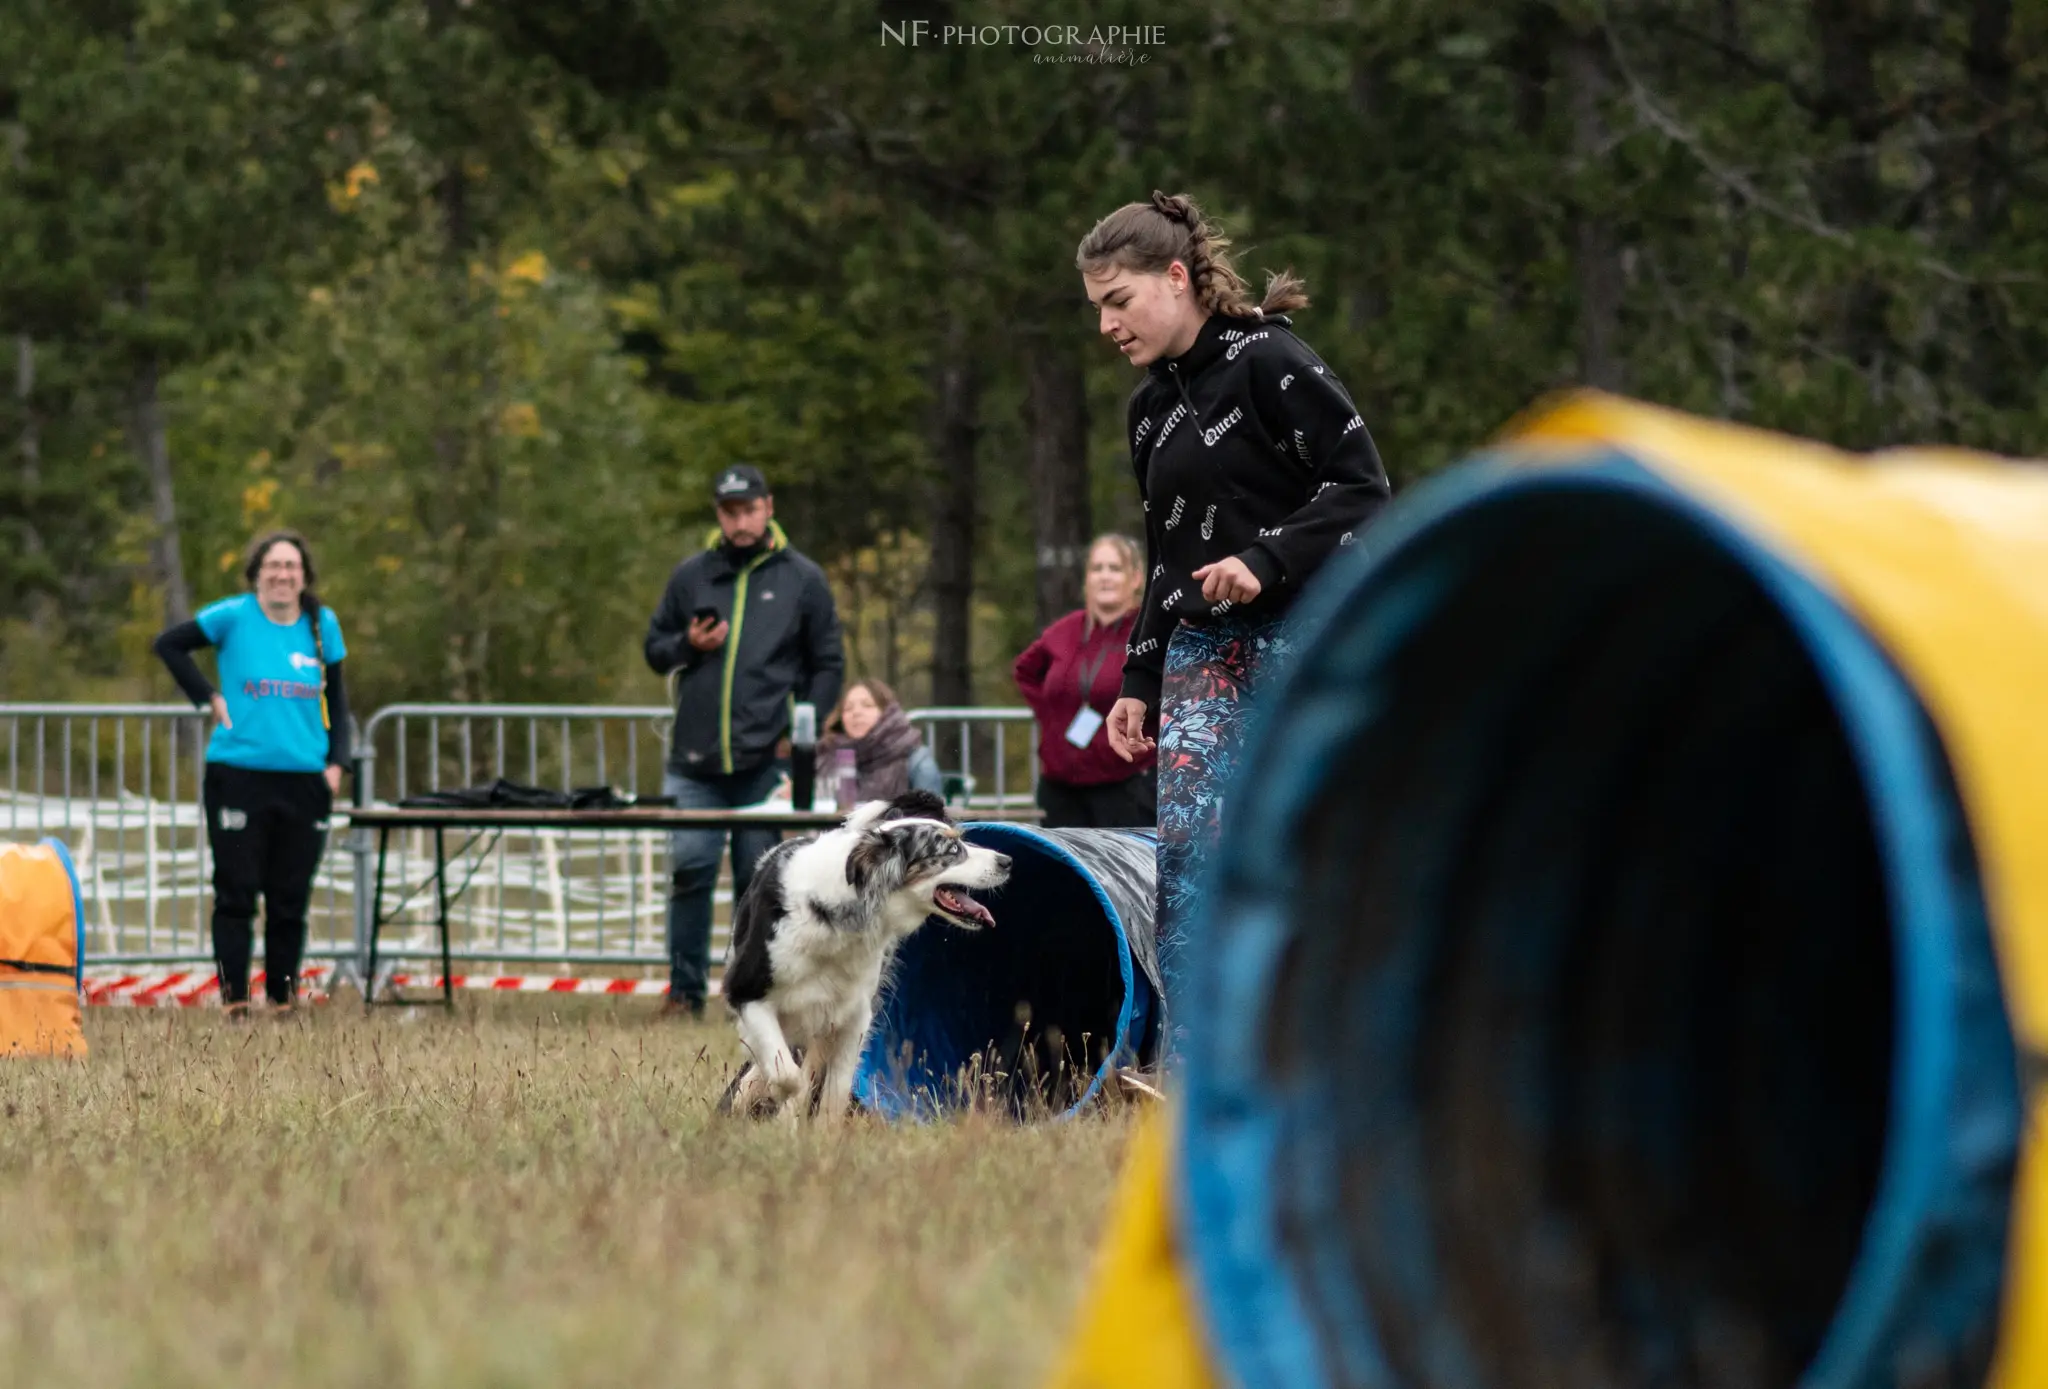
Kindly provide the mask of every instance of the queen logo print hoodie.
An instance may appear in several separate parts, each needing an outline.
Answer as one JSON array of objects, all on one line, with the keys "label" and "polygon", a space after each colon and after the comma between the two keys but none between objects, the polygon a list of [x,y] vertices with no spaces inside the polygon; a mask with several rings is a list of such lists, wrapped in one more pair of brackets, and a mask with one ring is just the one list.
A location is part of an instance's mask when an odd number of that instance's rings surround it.
[{"label": "queen logo print hoodie", "polygon": [[[1133,464],[1145,509],[1148,579],[1143,609],[1130,643],[1122,690],[1157,712],[1166,644],[1178,622],[1208,622],[1228,615],[1270,619],[1284,613],[1328,556],[1351,540],[1390,498],[1390,488],[1374,442],[1346,390],[1281,314],[1247,319],[1212,313],[1185,354],[1153,363],[1129,402],[1128,418]],[[1234,555],[1261,581],[1261,596],[1249,604],[1207,603],[1194,571]]]}]

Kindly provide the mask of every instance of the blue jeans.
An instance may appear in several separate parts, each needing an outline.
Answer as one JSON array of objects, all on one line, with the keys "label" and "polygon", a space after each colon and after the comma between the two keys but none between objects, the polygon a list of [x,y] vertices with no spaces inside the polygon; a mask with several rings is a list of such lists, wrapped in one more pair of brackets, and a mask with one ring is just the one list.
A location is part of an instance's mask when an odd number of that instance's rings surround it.
[{"label": "blue jeans", "polygon": [[[727,830],[693,829],[670,832],[672,883],[667,912],[667,947],[671,965],[670,998],[700,1006],[707,996],[714,887],[720,861],[726,846]],[[786,769],[780,761],[771,761],[759,767],[731,774],[691,777],[669,770],[664,771],[663,790],[682,809],[728,809],[757,804],[774,791]],[[781,838],[778,830],[750,828],[731,830],[734,904],[744,895],[758,860]]]}]

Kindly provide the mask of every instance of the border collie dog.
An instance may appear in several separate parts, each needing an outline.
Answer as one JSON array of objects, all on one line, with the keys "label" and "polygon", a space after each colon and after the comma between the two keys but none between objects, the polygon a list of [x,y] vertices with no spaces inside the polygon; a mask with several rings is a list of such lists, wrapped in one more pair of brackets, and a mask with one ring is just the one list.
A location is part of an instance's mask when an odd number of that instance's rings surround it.
[{"label": "border collie dog", "polygon": [[798,1118],[800,1095],[811,1112],[831,1123],[845,1114],[885,968],[897,944],[934,915],[968,929],[995,925],[993,915],[969,894],[1000,886],[1009,877],[1009,857],[964,841],[938,796],[914,790],[892,800],[863,803],[836,829],[779,844],[759,861],[747,892],[735,911],[730,951],[722,988],[751,1059],[738,1073],[720,1105],[721,1111]]}]

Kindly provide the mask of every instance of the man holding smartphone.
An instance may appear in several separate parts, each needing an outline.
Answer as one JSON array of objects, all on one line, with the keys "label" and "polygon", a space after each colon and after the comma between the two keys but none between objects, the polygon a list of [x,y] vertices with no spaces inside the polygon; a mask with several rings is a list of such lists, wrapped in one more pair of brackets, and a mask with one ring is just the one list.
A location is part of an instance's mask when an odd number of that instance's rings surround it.
[{"label": "man holding smartphone", "polygon": [[[805,702],[823,710],[835,706],[843,680],[844,660],[835,605],[823,570],[792,547],[774,517],[773,499],[764,476],[752,466],[735,465],[720,471],[713,488],[718,526],[705,549],[676,566],[650,623],[643,649],[650,668],[670,679],[676,711],[662,787],[679,807],[711,809],[756,805],[771,795],[787,769],[780,748],[788,733],[792,702]],[[727,835],[719,830],[684,830],[671,834],[672,878],[667,920],[671,980],[663,1011],[701,1016],[707,994],[713,890]],[[744,894],[757,861],[780,837],[774,830],[742,829],[731,834],[734,901]]]}]

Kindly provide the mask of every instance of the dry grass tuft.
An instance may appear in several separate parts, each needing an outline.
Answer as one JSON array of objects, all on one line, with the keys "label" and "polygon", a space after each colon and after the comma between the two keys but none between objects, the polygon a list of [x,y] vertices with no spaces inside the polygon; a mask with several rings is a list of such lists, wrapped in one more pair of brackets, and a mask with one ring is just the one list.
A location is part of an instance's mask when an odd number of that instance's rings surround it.
[{"label": "dry grass tuft", "polygon": [[596,1000],[491,1002],[455,1020],[331,1005],[294,1022],[229,1027],[217,1012],[93,1010],[89,1062],[0,1064],[0,1385],[493,1385],[712,1383],[719,1386],[1030,1385],[1043,1378],[1081,1292],[1129,1123],[1119,1115],[1028,1129],[977,1116],[949,1125],[889,1127],[862,1121],[835,1135],[717,1118],[711,1113],[737,1048],[727,1025],[656,1025],[648,1005]]}]

